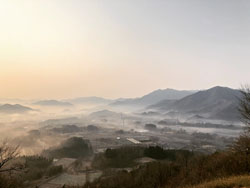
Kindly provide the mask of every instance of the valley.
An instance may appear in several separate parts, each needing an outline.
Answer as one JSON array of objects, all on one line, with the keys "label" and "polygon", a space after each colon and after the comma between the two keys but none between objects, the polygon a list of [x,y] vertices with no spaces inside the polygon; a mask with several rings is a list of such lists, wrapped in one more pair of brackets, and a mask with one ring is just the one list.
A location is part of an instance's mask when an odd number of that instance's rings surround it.
[{"label": "valley", "polygon": [[[42,174],[32,177],[27,177],[26,186],[31,187],[35,185],[39,187],[52,187],[84,185],[88,182],[93,182],[98,179],[111,176],[121,171],[133,171],[145,164],[159,160],[144,154],[147,148],[161,147],[165,151],[187,151],[207,155],[228,149],[245,128],[236,115],[231,117],[231,107],[237,105],[237,99],[238,91],[228,88],[217,87],[202,91],[157,90],[140,98],[123,100],[123,102],[94,97],[71,99],[59,101],[53,100],[27,101],[17,105],[12,103],[2,106],[2,109],[7,111],[0,115],[2,122],[1,129],[4,138],[13,145],[20,145],[20,156],[41,156],[41,159],[31,159],[37,161],[46,159],[53,160],[43,171],[38,170],[33,172]],[[113,160],[119,160],[115,164],[106,157],[108,150],[113,151],[118,150],[122,153],[127,150],[132,153],[131,157],[124,154],[125,159],[119,159],[119,155]],[[24,157],[25,164],[29,158]],[[53,168],[57,169],[50,172]]]}]

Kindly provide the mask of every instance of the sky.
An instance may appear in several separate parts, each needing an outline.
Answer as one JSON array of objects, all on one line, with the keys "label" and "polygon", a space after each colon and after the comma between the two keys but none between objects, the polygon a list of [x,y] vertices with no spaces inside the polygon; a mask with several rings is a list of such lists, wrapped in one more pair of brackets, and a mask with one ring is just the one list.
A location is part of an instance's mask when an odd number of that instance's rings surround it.
[{"label": "sky", "polygon": [[172,88],[186,90],[209,88],[218,85],[238,88],[243,84],[250,84],[250,0],[119,0],[0,0],[0,98],[21,98],[25,99],[38,98],[68,98],[84,96],[100,96],[110,98],[142,96],[147,93],[160,88]]}]

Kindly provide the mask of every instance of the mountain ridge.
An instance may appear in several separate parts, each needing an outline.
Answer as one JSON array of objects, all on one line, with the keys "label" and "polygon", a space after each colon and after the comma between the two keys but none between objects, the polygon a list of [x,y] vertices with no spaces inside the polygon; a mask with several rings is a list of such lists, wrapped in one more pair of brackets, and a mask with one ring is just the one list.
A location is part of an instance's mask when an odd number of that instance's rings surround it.
[{"label": "mountain ridge", "polygon": [[205,90],[200,91],[191,95],[185,97],[179,100],[173,101],[171,102],[164,100],[157,103],[148,107],[148,109],[153,109],[164,112],[171,111],[175,111],[179,113],[192,113],[198,115],[204,115],[210,118],[233,119],[237,119],[237,114],[238,99],[240,98],[241,94],[239,90],[233,89],[226,87],[217,86],[212,88]]},{"label": "mountain ridge", "polygon": [[46,106],[72,106],[74,105],[68,102],[64,102],[56,100],[41,100],[39,101],[38,101],[34,103],[33,104],[33,105]]},{"label": "mountain ridge", "polygon": [[34,111],[35,110],[29,107],[24,106],[19,104],[7,104],[9,103],[0,105],[0,113],[10,114],[21,113],[25,113],[30,111]]},{"label": "mountain ridge", "polygon": [[119,100],[111,104],[113,106],[128,106],[132,105],[137,106],[146,106],[160,102],[160,101],[165,99],[172,100],[179,99],[189,95],[196,92],[197,91],[181,90],[177,90],[168,88],[166,89],[159,89],[151,92],[141,97]]},{"label": "mountain ridge", "polygon": [[108,99],[101,97],[93,96],[89,96],[91,97],[80,97],[69,99],[64,100],[65,102],[69,102],[75,104],[108,104],[114,101],[115,100]]}]

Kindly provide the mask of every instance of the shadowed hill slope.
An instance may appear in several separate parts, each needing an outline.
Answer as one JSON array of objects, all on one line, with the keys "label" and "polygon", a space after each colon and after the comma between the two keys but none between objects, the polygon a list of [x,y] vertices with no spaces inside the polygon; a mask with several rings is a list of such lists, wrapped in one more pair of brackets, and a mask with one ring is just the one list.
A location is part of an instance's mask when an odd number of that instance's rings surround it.
[{"label": "shadowed hill slope", "polygon": [[165,100],[158,103],[154,105],[149,106],[148,108],[155,109],[163,112],[174,111],[181,113],[187,113],[192,114],[203,115],[208,118],[221,119],[226,119],[230,120],[239,118],[238,114],[237,109],[241,95],[240,91],[225,87],[221,87],[217,86],[210,89],[198,92],[183,98],[179,100],[173,101]]},{"label": "shadowed hill slope", "polygon": [[163,100],[175,100],[180,99],[194,93],[196,91],[184,91],[186,90],[181,91],[172,89],[166,89],[162,90],[160,89],[155,91],[154,91],[142,97],[138,98],[130,99],[126,99],[112,103],[111,105],[116,106],[147,106],[153,104],[154,104]]}]

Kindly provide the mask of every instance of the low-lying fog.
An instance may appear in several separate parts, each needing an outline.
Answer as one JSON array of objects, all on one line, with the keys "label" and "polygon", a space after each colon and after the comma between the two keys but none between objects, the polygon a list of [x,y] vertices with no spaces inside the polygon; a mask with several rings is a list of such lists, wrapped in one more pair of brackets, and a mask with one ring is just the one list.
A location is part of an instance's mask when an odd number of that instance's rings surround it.
[{"label": "low-lying fog", "polygon": [[[142,108],[139,109],[115,107],[108,104],[78,104],[70,105],[66,104],[60,105],[50,105],[38,104],[33,101],[14,101],[23,107],[32,109],[22,112],[9,111],[0,113],[0,128],[1,140],[8,140],[11,144],[20,145],[21,153],[25,155],[32,155],[41,153],[44,150],[58,145],[64,140],[72,136],[80,136],[90,140],[93,147],[96,152],[109,147],[116,147],[121,145],[131,143],[126,139],[132,138],[140,142],[146,140],[152,144],[159,144],[166,148],[182,148],[202,150],[206,146],[211,146],[212,150],[221,149],[225,147],[232,142],[233,138],[239,135],[242,130],[242,126],[239,122],[235,122],[222,120],[211,120],[189,119],[195,115],[185,116],[178,116],[178,118],[149,111]],[[10,101],[1,101],[2,104],[17,104]],[[94,126],[97,130],[91,128],[89,125]],[[122,139],[127,141],[121,141]]]}]

